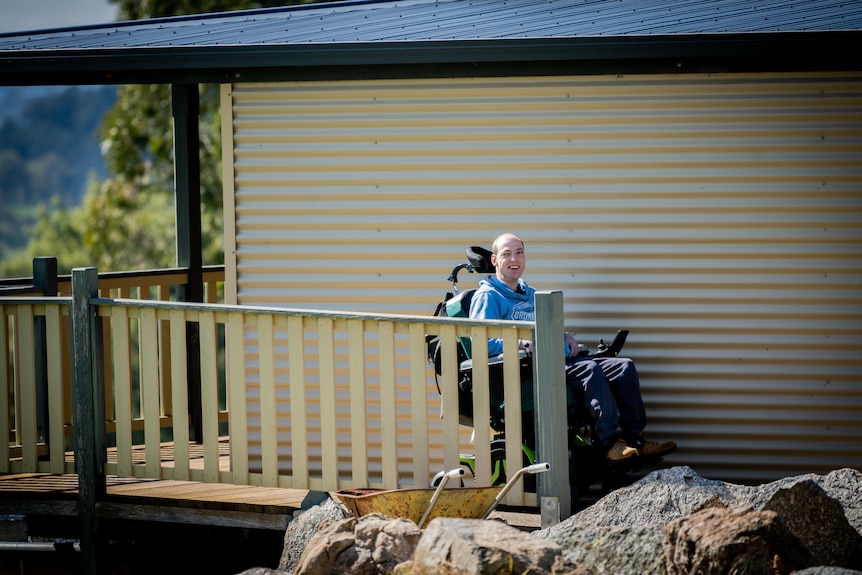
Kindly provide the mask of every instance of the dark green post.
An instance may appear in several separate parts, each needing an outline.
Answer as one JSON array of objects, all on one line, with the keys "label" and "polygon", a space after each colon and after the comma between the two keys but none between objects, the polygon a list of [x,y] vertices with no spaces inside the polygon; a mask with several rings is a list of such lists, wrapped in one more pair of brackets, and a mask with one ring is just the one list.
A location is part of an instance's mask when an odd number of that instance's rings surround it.
[{"label": "dark green post", "polygon": [[96,575],[101,572],[98,561],[101,537],[96,512],[96,502],[104,497],[106,491],[104,435],[105,431],[104,380],[102,369],[102,349],[101,324],[89,300],[98,296],[98,276],[96,268],[77,268],[72,271],[72,292],[71,327],[73,370],[73,391],[75,439],[75,460],[78,477],[78,509],[81,532],[81,551],[82,571],[83,575]]},{"label": "dark green post", "polygon": [[[46,322],[44,317],[38,315],[34,320],[35,370],[37,435],[40,441],[50,443],[48,419],[48,406],[47,345]],[[53,257],[39,257],[33,259],[32,265],[33,271],[33,286],[35,291],[41,292],[42,297],[55,297],[58,291],[57,272],[57,260]]]},{"label": "dark green post", "polygon": [[[201,210],[199,140],[199,97],[197,84],[173,84],[172,89],[172,106],[174,121],[175,182],[176,204],[177,265],[187,269],[188,282],[178,295],[179,302],[203,302],[203,276],[201,236]],[[201,378],[200,364],[199,325],[193,322],[187,322],[187,375],[190,418],[192,423],[192,438],[199,443],[203,442],[200,385]]]}]

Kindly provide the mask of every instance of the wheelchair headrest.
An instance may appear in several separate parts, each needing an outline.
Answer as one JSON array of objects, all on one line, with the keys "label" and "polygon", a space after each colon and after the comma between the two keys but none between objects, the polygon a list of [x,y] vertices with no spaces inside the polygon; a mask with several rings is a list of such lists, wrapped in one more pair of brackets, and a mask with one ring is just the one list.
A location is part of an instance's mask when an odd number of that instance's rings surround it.
[{"label": "wheelchair headrest", "polygon": [[466,249],[466,252],[468,260],[473,267],[476,273],[494,273],[494,268],[491,262],[491,252],[488,250],[479,246],[472,246]]}]

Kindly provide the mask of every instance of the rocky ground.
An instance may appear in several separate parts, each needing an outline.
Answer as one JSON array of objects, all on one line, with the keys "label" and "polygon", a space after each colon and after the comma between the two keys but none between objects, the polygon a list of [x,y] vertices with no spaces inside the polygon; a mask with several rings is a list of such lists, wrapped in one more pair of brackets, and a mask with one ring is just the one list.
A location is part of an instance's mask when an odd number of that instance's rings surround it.
[{"label": "rocky ground", "polygon": [[538,515],[501,511],[495,520],[435,519],[421,530],[410,520],[379,516],[347,517],[345,509],[329,498],[300,515],[286,530],[281,561],[276,570],[264,568],[249,570],[242,575],[373,574],[447,574],[547,573],[555,575],[593,575],[609,573],[624,575],[741,574],[862,575],[862,473],[852,469],[837,470],[825,475],[802,475],[758,486],[743,486],[703,478],[685,466],[654,471],[633,485],[613,491],[561,523],[547,529],[538,529]]}]

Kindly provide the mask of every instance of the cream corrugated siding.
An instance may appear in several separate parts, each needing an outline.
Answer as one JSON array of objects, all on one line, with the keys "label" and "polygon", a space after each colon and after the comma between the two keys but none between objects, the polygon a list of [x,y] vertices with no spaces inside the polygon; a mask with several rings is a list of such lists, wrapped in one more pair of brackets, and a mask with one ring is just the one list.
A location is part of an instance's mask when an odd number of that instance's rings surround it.
[{"label": "cream corrugated siding", "polygon": [[[794,473],[862,465],[862,76],[835,74],[768,74],[412,80],[231,85],[222,92],[232,113],[233,178],[226,185],[226,207],[233,207],[236,229],[234,260],[226,263],[236,282],[238,303],[326,309],[428,314],[448,286],[445,278],[470,244],[486,245],[501,231],[515,231],[527,241],[528,280],[537,288],[564,290],[567,328],[591,346],[623,327],[632,331],[625,353],[637,361],[653,439],[677,439],[680,449],[666,463],[688,465],[707,477],[756,482]],[[476,277],[462,274],[462,287],[474,285]]]}]

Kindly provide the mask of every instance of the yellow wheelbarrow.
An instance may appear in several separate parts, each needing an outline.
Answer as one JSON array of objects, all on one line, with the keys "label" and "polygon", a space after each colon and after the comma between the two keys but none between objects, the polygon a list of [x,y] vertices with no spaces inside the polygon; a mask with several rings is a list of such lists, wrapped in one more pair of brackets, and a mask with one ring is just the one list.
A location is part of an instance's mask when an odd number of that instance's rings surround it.
[{"label": "yellow wheelbarrow", "polygon": [[466,487],[451,489],[444,489],[450,478],[459,478],[465,474],[464,468],[454,469],[446,473],[436,489],[402,489],[390,490],[367,488],[341,490],[332,494],[356,517],[378,512],[389,517],[410,519],[421,528],[428,521],[436,517],[487,518],[496,506],[500,503],[511,488],[523,475],[541,473],[550,469],[549,463],[538,463],[519,469],[505,486],[481,487]]}]

